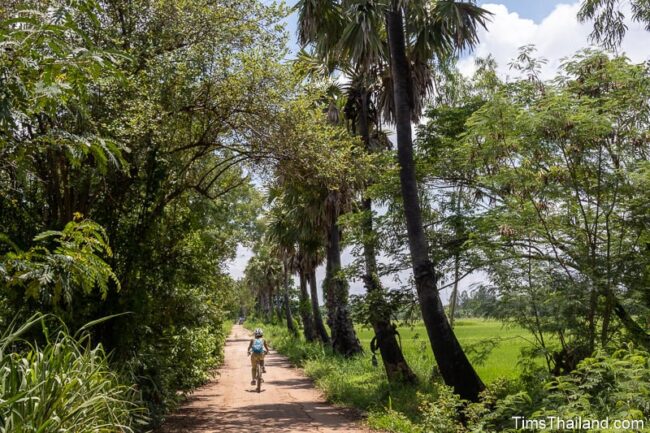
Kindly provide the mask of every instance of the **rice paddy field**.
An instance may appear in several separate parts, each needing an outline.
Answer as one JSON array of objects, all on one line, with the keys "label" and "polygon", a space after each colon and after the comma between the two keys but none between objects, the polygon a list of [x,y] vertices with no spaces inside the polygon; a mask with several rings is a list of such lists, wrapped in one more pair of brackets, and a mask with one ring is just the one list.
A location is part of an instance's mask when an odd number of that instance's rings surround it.
[{"label": "rice paddy field", "polygon": [[[410,426],[417,421],[420,396],[435,393],[435,381],[431,380],[435,362],[423,324],[403,325],[398,327],[404,353],[409,364],[419,378],[417,387],[391,385],[387,383],[380,359],[377,366],[372,366],[372,356],[369,349],[373,331],[365,327],[356,327],[357,334],[365,351],[362,355],[349,359],[336,355],[318,344],[308,343],[303,339],[290,336],[285,325],[272,325],[246,321],[247,328],[262,327],[272,347],[289,357],[291,361],[303,368],[330,400],[335,403],[360,409],[367,413],[369,425],[384,431],[411,432]],[[515,379],[520,373],[518,364],[521,350],[532,346],[532,336],[524,329],[492,320],[476,319],[464,319],[456,322],[455,332],[478,373],[486,384],[501,378]],[[480,343],[497,338],[496,344],[482,363],[476,361],[472,348]],[[394,413],[402,414],[395,418]]]},{"label": "rice paddy field", "polygon": [[[499,377],[513,378],[518,375],[517,363],[522,349],[531,347],[533,337],[528,331],[513,325],[505,325],[498,321],[473,318],[458,320],[455,325],[454,330],[459,340],[468,353],[478,373],[485,382],[490,382]],[[414,370],[421,376],[425,376],[430,373],[434,365],[434,360],[424,325],[420,323],[413,326],[407,326],[403,325],[398,328],[405,356]],[[482,363],[473,358],[471,348],[487,340],[497,338],[496,345]],[[364,348],[368,348],[373,335],[372,329],[357,327],[357,334]]]}]

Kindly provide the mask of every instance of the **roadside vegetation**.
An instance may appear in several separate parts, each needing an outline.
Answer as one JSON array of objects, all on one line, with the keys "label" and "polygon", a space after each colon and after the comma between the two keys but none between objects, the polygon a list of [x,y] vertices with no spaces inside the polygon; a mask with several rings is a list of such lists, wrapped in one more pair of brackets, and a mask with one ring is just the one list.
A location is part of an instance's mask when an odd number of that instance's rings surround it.
[{"label": "roadside vegetation", "polygon": [[[242,315],[287,328],[271,327],[275,346],[307,369],[332,400],[367,410],[370,425],[395,431],[446,432],[514,430],[513,416],[607,417],[634,420],[649,418],[650,282],[650,65],[634,63],[612,50],[625,34],[624,14],[648,26],[650,14],[647,0],[629,0],[630,9],[608,0],[583,0],[579,19],[593,24],[593,46],[566,58],[551,79],[541,79],[543,62],[531,46],[522,47],[506,81],[490,56],[478,59],[474,76],[463,76],[455,65],[459,54],[477,46],[482,29],[489,31],[490,14],[472,1],[325,2],[302,0],[291,6],[254,0],[16,0],[0,4],[0,432],[146,431],[157,427],[188,393],[211,378],[220,362],[229,323]],[[241,279],[234,280],[227,267],[242,246],[253,252]],[[289,14],[297,14],[300,52],[290,55],[284,22]],[[485,277],[469,292],[458,289],[468,274]],[[362,281],[365,294],[349,297],[350,280]],[[346,247],[355,260],[344,264]]]},{"label": "roadside vegetation", "polygon": [[[484,360],[470,357],[487,385],[479,403],[472,403],[463,410],[470,419],[461,421],[457,411],[464,404],[449,388],[440,383],[439,375],[434,372],[435,363],[431,355],[427,356],[418,338],[412,338],[423,330],[423,326],[400,327],[405,357],[418,377],[418,386],[390,383],[379,365],[373,364],[370,352],[350,358],[337,354],[329,348],[292,335],[282,323],[273,324],[251,321],[245,322],[248,328],[264,327],[265,335],[273,349],[288,357],[292,363],[301,367],[330,402],[359,410],[366,424],[373,429],[398,433],[416,433],[478,431],[516,431],[512,417],[517,416],[533,419],[537,416],[573,419],[577,417],[599,420],[610,419],[627,420],[640,430],[647,415],[646,405],[650,396],[650,354],[631,345],[612,353],[599,352],[595,357],[585,359],[570,375],[555,378],[539,363],[522,356],[532,344],[521,339],[527,333],[522,329],[505,329],[498,322],[480,319],[466,319],[457,322],[459,340],[465,349],[478,341],[500,337],[504,341],[490,350]],[[372,336],[368,329],[358,329],[361,343],[367,349]],[[623,396],[631,397],[621,402]],[[601,394],[593,394],[595,388]]]}]

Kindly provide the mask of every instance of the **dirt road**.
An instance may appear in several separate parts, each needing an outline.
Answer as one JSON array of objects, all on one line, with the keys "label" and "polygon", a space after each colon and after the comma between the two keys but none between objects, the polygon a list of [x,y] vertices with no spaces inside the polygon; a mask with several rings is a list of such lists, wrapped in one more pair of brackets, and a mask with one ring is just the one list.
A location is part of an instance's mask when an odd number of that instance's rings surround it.
[{"label": "dirt road", "polygon": [[334,432],[367,433],[367,431],[344,415],[341,410],[327,404],[311,382],[288,362],[285,358],[272,351],[266,358],[267,373],[265,374],[262,392],[258,394],[251,385],[250,360],[247,356],[247,348],[251,334],[241,326],[235,325],[225,345],[225,362],[217,379],[193,393],[185,404],[166,422],[161,431],[165,433],[209,433],[214,432],[227,433],[314,432],[327,433]]}]

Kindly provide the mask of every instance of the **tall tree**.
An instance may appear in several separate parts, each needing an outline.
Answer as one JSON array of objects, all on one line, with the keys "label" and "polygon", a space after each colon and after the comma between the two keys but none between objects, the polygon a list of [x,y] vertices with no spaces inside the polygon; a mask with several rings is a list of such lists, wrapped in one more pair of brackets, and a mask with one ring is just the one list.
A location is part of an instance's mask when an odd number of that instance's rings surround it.
[{"label": "tall tree", "polygon": [[294,264],[294,270],[298,273],[299,281],[300,298],[299,309],[300,315],[302,320],[304,337],[308,341],[313,341],[317,339],[317,337],[312,310],[312,306],[308,289],[308,278],[309,278],[306,267],[306,262],[303,251],[300,249]]},{"label": "tall tree", "polygon": [[[370,305],[370,320],[388,379],[392,381],[407,382],[416,382],[416,376],[410,368],[397,341],[396,329],[391,322],[391,312],[386,301],[384,289],[379,278],[377,259],[377,250],[376,235],[373,225],[373,216],[372,199],[367,191],[373,181],[371,177],[362,193],[360,209],[362,213],[361,230],[361,235],[365,268],[363,279]],[[372,105],[371,101],[381,98],[381,95],[373,95],[368,83],[372,75],[369,67],[363,69],[364,73],[354,79],[348,89],[348,102],[346,106],[346,115],[351,118],[353,125],[353,130],[358,130],[367,152],[373,154],[386,148],[387,137],[378,129],[379,124],[376,107]]]},{"label": "tall tree", "polygon": [[[438,293],[438,275],[429,253],[429,247],[423,225],[413,153],[411,120],[419,114],[413,111],[415,96],[413,89],[412,71],[407,54],[407,41],[405,35],[405,24],[407,28],[414,22],[404,21],[405,5],[397,0],[391,0],[389,9],[385,12],[390,58],[390,68],[393,85],[394,113],[397,136],[397,149],[401,190],[414,278],[423,318],[436,360],[443,378],[462,398],[476,401],[484,386],[470,363],[451,328]],[[485,11],[471,4],[449,1],[437,1],[430,15],[438,19],[431,22],[432,26],[425,27],[430,33],[433,51],[428,55],[473,46],[477,41],[477,26],[484,24]],[[424,7],[419,10],[409,5],[411,19],[416,18],[418,13],[428,16]]]},{"label": "tall tree", "polygon": [[[300,240],[300,246],[303,256],[303,266],[309,287],[311,299],[311,305],[315,332],[318,339],[325,344],[330,344],[330,339],[322,317],[318,293],[318,285],[316,275],[316,270],[322,263],[324,258],[323,249],[323,241],[321,236],[319,236],[318,232],[308,225],[303,231],[303,235]],[[309,220],[303,219],[302,221],[309,224]]]},{"label": "tall tree", "polygon": [[[396,128],[401,191],[414,276],[422,313],[434,354],[445,382],[464,398],[475,400],[484,386],[467,359],[449,324],[437,291],[438,277],[429,253],[429,247],[423,225],[413,154],[411,121],[419,116],[423,98],[432,89],[431,72],[433,58],[446,56],[458,50],[473,46],[477,41],[478,26],[484,26],[487,12],[471,3],[439,0],[432,4],[423,2],[411,2],[407,5],[397,0],[392,0],[385,7],[358,2],[342,3],[304,1],[300,3],[299,31],[303,41],[314,41],[317,49],[326,59],[336,59],[338,44],[332,41],[332,36],[346,29],[346,16],[361,24],[356,32],[348,31],[349,39],[376,39],[381,15],[384,14],[388,62],[390,66],[386,86],[392,88],[392,97],[385,98],[385,113],[387,118],[394,121]],[[381,43],[357,44],[368,49],[347,48],[356,54],[356,64],[374,63],[385,45]],[[359,51],[366,51],[366,56],[361,56]],[[328,35],[319,39],[318,34]]]},{"label": "tall tree", "polygon": [[[321,78],[333,74],[332,68],[343,70],[352,80],[344,88],[346,103],[343,111],[345,122],[352,134],[360,136],[366,152],[373,154],[386,148],[387,139],[380,129],[378,111],[372,101],[383,100],[380,76],[386,65],[382,40],[376,35],[380,30],[382,16],[372,9],[360,8],[348,17],[338,13],[315,17],[308,4],[303,3],[301,9],[301,43],[314,45],[315,58],[301,52],[299,60],[308,72]],[[405,359],[397,341],[395,328],[391,323],[390,310],[387,306],[377,267],[377,250],[374,238],[372,200],[366,191],[373,181],[370,175],[368,181],[361,191],[360,206],[363,216],[361,240],[364,252],[365,271],[363,279],[373,314],[368,318],[373,328],[387,377],[392,381],[414,382],[416,378]],[[341,27],[341,34],[332,36],[330,27]],[[327,32],[317,31],[313,26],[322,30],[327,27]]]},{"label": "tall tree", "polygon": [[[281,259],[283,267],[283,283],[284,289],[283,293],[285,318],[289,332],[294,335],[297,335],[297,330],[294,325],[290,304],[290,295],[289,297],[290,282],[289,278],[297,268],[298,254],[297,243],[298,233],[296,228],[288,217],[286,210],[283,209],[281,200],[275,200],[272,207],[269,212],[268,219],[266,226],[266,238],[274,245],[274,249],[276,253]],[[304,284],[304,279],[301,274],[300,286],[301,306],[303,302],[306,293],[306,287]],[[311,329],[311,320],[307,320],[307,324],[304,330]],[[307,336],[307,331],[305,335],[308,340],[313,339],[312,335]],[[303,324],[305,321],[302,307],[300,311],[303,315]]]}]

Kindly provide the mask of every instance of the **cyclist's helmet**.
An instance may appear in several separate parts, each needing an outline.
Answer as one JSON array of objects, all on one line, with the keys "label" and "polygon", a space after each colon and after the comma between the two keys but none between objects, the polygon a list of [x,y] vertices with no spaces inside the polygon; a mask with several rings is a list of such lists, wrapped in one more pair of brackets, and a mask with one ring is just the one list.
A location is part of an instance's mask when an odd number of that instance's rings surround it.
[{"label": "cyclist's helmet", "polygon": [[256,328],[254,332],[255,337],[261,337],[263,336],[263,332],[261,328]]}]

